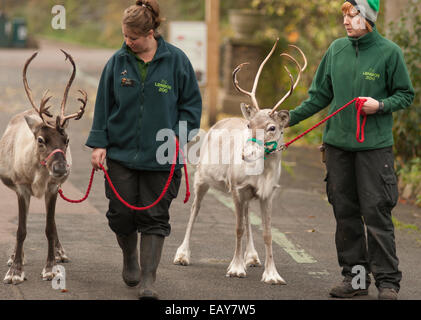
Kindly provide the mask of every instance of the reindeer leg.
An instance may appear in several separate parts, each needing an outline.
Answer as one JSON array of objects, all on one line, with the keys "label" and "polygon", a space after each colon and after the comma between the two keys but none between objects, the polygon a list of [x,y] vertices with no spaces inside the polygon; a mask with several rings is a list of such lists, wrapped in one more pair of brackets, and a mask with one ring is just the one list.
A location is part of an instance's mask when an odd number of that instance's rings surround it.
[{"label": "reindeer leg", "polygon": [[[55,235],[56,240],[55,241],[55,250],[54,248],[55,256],[55,261],[58,263],[66,263],[70,261],[70,260],[66,254],[66,253],[60,242],[55,222],[55,215],[54,213],[53,220],[53,225],[52,223],[53,232]],[[50,184],[49,189],[53,193],[57,193],[57,186],[55,185],[51,185]],[[47,201],[47,197],[46,199],[46,205],[47,211],[48,213],[48,208],[49,204]],[[51,205],[55,205],[53,209],[55,213],[55,209],[56,199],[53,204],[52,202]]]},{"label": "reindeer leg", "polygon": [[59,240],[58,236],[57,231],[55,231],[56,235],[55,254],[55,260],[58,264],[59,262],[63,263],[66,263],[70,261],[70,260],[67,255]]},{"label": "reindeer leg", "polygon": [[45,194],[46,212],[47,210],[46,221],[46,227],[45,231],[48,242],[48,251],[46,264],[41,274],[44,281],[45,280],[52,280],[55,276],[53,268],[56,264],[55,251],[56,253],[56,246],[58,242],[56,227],[55,222],[55,209],[57,197],[57,186],[49,185],[46,193]]},{"label": "reindeer leg", "polygon": [[27,216],[29,207],[30,199],[30,193],[24,186],[18,189],[17,195],[18,197],[19,216],[15,252],[13,257],[13,261],[3,281],[7,284],[18,284],[24,282],[25,278],[25,274],[23,268],[23,244],[26,237],[27,232],[26,228],[27,222]]},{"label": "reindeer leg", "polygon": [[196,172],[195,177],[195,195],[193,204],[191,210],[190,216],[185,235],[184,239],[182,243],[177,250],[173,263],[186,266],[190,264],[190,252],[191,254],[189,243],[190,245],[190,239],[194,223],[196,219],[200,209],[200,204],[203,199],[209,188],[209,185],[204,183],[196,182],[200,180],[200,178]]},{"label": "reindeer leg", "polygon": [[246,277],[246,267],[242,253],[242,237],[244,233],[244,202],[240,198],[237,190],[233,190],[232,195],[235,206],[236,222],[236,245],[233,259],[228,267],[226,277]]},{"label": "reindeer leg", "polygon": [[262,276],[261,282],[262,281],[269,284],[286,284],[285,280],[280,276],[276,268],[273,258],[272,244],[271,225],[272,199],[271,198],[263,200],[260,200],[261,214],[262,218],[263,230],[263,235],[266,252],[265,263],[265,270]]},{"label": "reindeer leg", "polygon": [[[9,267],[12,266],[13,262],[15,258],[16,252],[16,243],[15,246],[13,253],[10,256],[7,262],[7,266]],[[22,264],[23,266],[27,263],[26,262],[24,254],[24,251],[22,251]]]},{"label": "reindeer leg", "polygon": [[254,242],[253,238],[252,231],[249,214],[248,209],[248,202],[244,207],[244,213],[246,229],[246,234],[247,244],[245,252],[244,257],[246,264],[246,266],[255,267],[261,266],[261,263],[256,250],[254,246]]}]

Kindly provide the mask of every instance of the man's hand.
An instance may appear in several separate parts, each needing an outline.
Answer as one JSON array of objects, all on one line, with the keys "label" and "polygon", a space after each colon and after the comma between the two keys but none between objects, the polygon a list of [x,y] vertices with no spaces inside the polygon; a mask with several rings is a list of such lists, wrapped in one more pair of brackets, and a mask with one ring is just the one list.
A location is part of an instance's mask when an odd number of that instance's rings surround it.
[{"label": "man's hand", "polygon": [[100,168],[99,164],[103,164],[106,157],[106,149],[102,148],[95,148],[92,153],[91,158],[91,163],[95,170],[101,169]]},{"label": "man's hand", "polygon": [[367,100],[364,104],[362,108],[362,111],[366,113],[368,115],[375,114],[379,109],[379,101],[376,100],[370,97],[358,97],[361,99],[365,99]]}]

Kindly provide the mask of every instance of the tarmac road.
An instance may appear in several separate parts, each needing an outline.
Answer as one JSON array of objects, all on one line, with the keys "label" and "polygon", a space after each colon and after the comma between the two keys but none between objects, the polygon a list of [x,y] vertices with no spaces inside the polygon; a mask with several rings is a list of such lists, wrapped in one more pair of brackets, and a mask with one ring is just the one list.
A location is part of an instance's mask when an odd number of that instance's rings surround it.
[{"label": "tarmac road", "polygon": [[[341,280],[334,243],[335,225],[332,210],[324,194],[324,169],[317,149],[291,146],[285,153],[284,160],[292,169],[292,174],[284,170],[282,174],[281,190],[275,200],[272,218],[275,263],[280,274],[288,283],[284,286],[265,285],[260,280],[264,267],[248,268],[247,277],[242,279],[224,277],[234,251],[235,222],[229,197],[217,192],[209,192],[205,199],[192,235],[192,264],[187,267],[173,265],[172,261],[177,248],[182,243],[192,201],[183,204],[185,185],[183,181],[178,198],[173,203],[171,213],[172,234],[166,240],[158,275],[157,287],[162,299],[175,300],[326,300],[331,286]],[[109,228],[105,216],[107,204],[104,194],[103,174],[97,173],[89,199],[81,204],[70,204],[58,199],[56,218],[60,239],[72,262],[63,265],[66,273],[66,292],[52,289],[52,282],[42,281],[40,274],[46,260],[47,246],[45,235],[45,212],[43,200],[32,199],[28,221],[28,234],[24,245],[26,262],[25,269],[28,280],[17,286],[0,283],[0,299],[73,300],[99,299],[131,300],[137,298],[137,289],[125,287],[121,277],[122,257],[113,233]],[[97,84],[103,66],[114,51],[91,49],[42,41],[40,53],[28,70],[28,80],[37,102],[47,87],[54,94],[53,105],[59,106],[71,69],[58,48],[66,49],[74,58],[78,67],[78,73],[69,95],[67,112],[74,112],[78,107],[76,89],[83,88],[88,92],[89,100],[86,113],[82,120],[70,122],[69,131],[73,162],[72,173],[63,190],[70,198],[80,198],[85,192],[90,172],[90,149],[84,146],[91,124]],[[0,54],[0,132],[3,133],[8,122],[13,115],[30,107],[24,92],[21,75],[25,60],[32,54],[33,50],[1,49]],[[403,276],[399,299],[421,299],[421,278],[419,271],[421,260],[421,233],[408,228],[397,228],[396,233],[397,251]],[[1,184],[0,196],[0,276],[5,275],[8,269],[6,262],[14,246],[17,223],[17,203],[15,194]],[[421,209],[400,203],[393,213],[400,222],[421,226]],[[257,203],[253,203],[251,208],[254,224],[253,229],[256,248],[264,262],[264,248],[261,229],[258,224],[259,212]],[[377,299],[377,289],[372,285],[368,296],[356,299]],[[193,179],[194,168],[190,167],[189,176]]]}]

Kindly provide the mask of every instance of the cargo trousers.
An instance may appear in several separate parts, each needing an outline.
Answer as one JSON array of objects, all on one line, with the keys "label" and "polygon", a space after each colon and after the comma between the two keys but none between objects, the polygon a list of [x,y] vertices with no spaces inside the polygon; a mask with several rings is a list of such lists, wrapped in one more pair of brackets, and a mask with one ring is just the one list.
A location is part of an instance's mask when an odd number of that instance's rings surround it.
[{"label": "cargo trousers", "polygon": [[342,275],[349,278],[355,276],[352,272],[353,266],[364,266],[367,275],[372,272],[377,288],[392,288],[399,291],[402,274],[398,267],[399,262],[396,252],[394,229],[391,212],[397,203],[398,197],[397,179],[394,169],[394,157],[392,147],[365,151],[350,152],[325,144],[325,158],[327,171],[326,182],[326,188],[328,200],[333,207],[336,224],[335,240],[339,265],[342,269]]},{"label": "cargo trousers", "polygon": [[[153,234],[166,237],[170,235],[171,230],[169,210],[172,200],[177,197],[180,186],[182,174],[180,169],[176,169],[166,193],[158,204],[149,209],[140,211],[129,209],[116,197],[105,178],[105,192],[106,196],[109,200],[109,207],[106,214],[111,230],[120,236],[126,236],[131,234],[136,231],[146,234]],[[108,173],[113,184],[119,194],[125,201],[134,206],[141,207],[148,206],[154,202],[160,195],[167,181],[170,171],[148,171],[131,169],[114,160],[107,158]]]}]

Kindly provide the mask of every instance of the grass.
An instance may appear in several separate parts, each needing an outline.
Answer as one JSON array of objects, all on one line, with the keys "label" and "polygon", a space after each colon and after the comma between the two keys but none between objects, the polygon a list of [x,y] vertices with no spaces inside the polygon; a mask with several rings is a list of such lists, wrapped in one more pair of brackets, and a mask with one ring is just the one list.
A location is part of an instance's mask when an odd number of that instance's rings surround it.
[{"label": "grass", "polygon": [[421,229],[417,226],[413,224],[406,224],[400,221],[395,217],[392,217],[392,220],[394,225],[396,229],[401,230],[406,230],[410,233],[416,232],[417,233],[421,233]]}]

